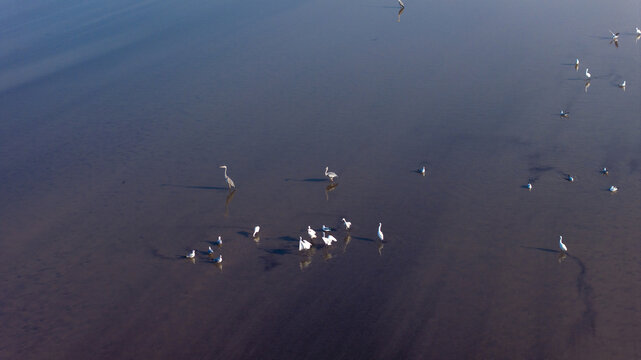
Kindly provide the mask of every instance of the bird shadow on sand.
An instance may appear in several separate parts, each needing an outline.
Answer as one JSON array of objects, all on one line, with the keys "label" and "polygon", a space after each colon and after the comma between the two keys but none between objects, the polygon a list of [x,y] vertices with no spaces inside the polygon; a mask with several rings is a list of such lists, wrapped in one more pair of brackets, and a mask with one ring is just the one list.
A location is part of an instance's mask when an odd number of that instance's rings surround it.
[{"label": "bird shadow on sand", "polygon": [[547,248],[534,247],[528,246],[523,246],[523,245],[520,247],[531,250],[535,250],[544,252],[553,253],[560,253],[560,251],[558,250]]},{"label": "bird shadow on sand", "polygon": [[364,241],[371,242],[375,242],[375,240],[371,238],[362,237],[356,236],[351,236],[352,240],[353,239]]},{"label": "bird shadow on sand", "polygon": [[162,254],[158,249],[152,248],[150,251],[153,256],[160,259],[164,260],[168,260],[185,259],[185,256],[183,255],[173,255],[173,256]]},{"label": "bird shadow on sand", "polygon": [[189,185],[167,184],[162,184],[159,186],[164,187],[168,187],[181,188],[190,189],[209,190],[229,190],[227,189],[229,188],[225,187],[203,186]]},{"label": "bird shadow on sand", "polygon": [[275,248],[273,249],[265,249],[264,251],[270,254],[277,255],[289,255],[293,253],[291,249]]},{"label": "bird shadow on sand", "polygon": [[293,237],[289,236],[282,236],[277,239],[290,242],[297,242],[300,240]]},{"label": "bird shadow on sand", "polygon": [[329,180],[326,178],[311,178],[299,179],[287,178],[283,180],[286,181],[305,182],[325,182]]}]

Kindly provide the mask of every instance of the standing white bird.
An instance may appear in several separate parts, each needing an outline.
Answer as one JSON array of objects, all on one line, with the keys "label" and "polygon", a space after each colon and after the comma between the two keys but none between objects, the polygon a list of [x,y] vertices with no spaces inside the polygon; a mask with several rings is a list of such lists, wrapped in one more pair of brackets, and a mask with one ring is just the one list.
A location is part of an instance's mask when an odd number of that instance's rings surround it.
[{"label": "standing white bird", "polygon": [[351,226],[352,223],[348,221],[347,222],[345,218],[342,218],[342,220],[344,223],[346,230],[350,230]]},{"label": "standing white bird", "polygon": [[426,168],[425,166],[421,166],[423,167],[419,169],[418,172],[424,176],[426,175]]},{"label": "standing white bird", "polygon": [[305,250],[309,250],[310,249],[312,244],[308,241],[304,239],[301,238],[303,237],[299,237],[299,251]]},{"label": "standing white bird", "polygon": [[618,190],[618,188],[616,186],[612,185],[609,189],[610,192],[617,192]]},{"label": "standing white bird", "polygon": [[560,236],[559,241],[559,245],[560,249],[564,252],[567,252],[568,250],[566,246],[563,242],[563,240],[562,236]]},{"label": "standing white bird", "polygon": [[531,183],[528,183],[526,186],[526,187],[528,190],[532,190],[533,187]]},{"label": "standing white bird", "polygon": [[196,254],[195,250],[192,250],[192,251],[185,256],[185,257],[189,259],[193,259],[195,258],[195,254]]},{"label": "standing white bird", "polygon": [[626,82],[625,79],[622,83],[618,84],[619,87],[625,89],[626,85]]},{"label": "standing white bird", "polygon": [[640,29],[637,27],[635,27],[637,36],[641,36],[641,29]]},{"label": "standing white bird", "polygon": [[580,63],[579,59],[577,58],[576,57],[575,66],[577,66],[578,67]]},{"label": "standing white bird", "polygon": [[560,116],[565,118],[569,117],[569,112],[566,112],[563,110],[560,111]]},{"label": "standing white bird", "polygon": [[337,242],[337,240],[334,236],[330,235],[326,237],[325,235],[327,234],[323,233],[322,239],[327,246],[329,246],[333,243],[331,242]]},{"label": "standing white bird", "polygon": [[255,236],[259,233],[260,229],[260,226],[255,226],[255,227],[252,237],[257,237]]},{"label": "standing white bird", "polygon": [[220,237],[219,235],[217,240],[213,242],[213,244],[218,246],[222,246],[222,242],[223,244],[221,236]]},{"label": "standing white bird", "polygon": [[211,247],[210,245],[208,248],[207,254],[208,253],[210,255],[214,253],[214,251]]},{"label": "standing white bird", "polygon": [[216,258],[212,260],[215,263],[222,263],[223,260],[222,255],[222,254],[220,255]]},{"label": "standing white bird", "polygon": [[591,74],[589,72],[589,68],[586,68],[585,75],[585,76],[587,79],[591,79]]},{"label": "standing white bird", "polygon": [[379,239],[381,240],[379,241],[383,241],[384,240],[384,236],[382,230],[381,231],[382,223],[379,223],[378,232],[377,234]]},{"label": "standing white bird", "polygon": [[312,238],[310,239],[315,239],[317,237],[316,233],[312,228],[311,230],[311,226],[308,226],[308,227],[307,231],[309,235]]},{"label": "standing white bird", "polygon": [[605,167],[603,167],[601,171],[602,174],[604,175],[608,175],[609,173],[608,169]]},{"label": "standing white bird", "polygon": [[567,179],[569,182],[574,182],[575,178],[574,180],[574,177],[568,174]]},{"label": "standing white bird", "polygon": [[406,7],[405,6],[402,0],[398,0],[399,6],[402,8]]},{"label": "standing white bird", "polygon": [[619,32],[615,33],[610,30],[609,31],[611,34],[611,38],[612,40],[616,40],[618,39],[620,34]]},{"label": "standing white bird", "polygon": [[336,173],[332,172],[328,172],[328,167],[326,167],[325,174],[325,176],[329,177],[330,181],[334,182],[334,178],[338,177],[338,175]]},{"label": "standing white bird", "polygon": [[230,177],[227,176],[227,166],[225,165],[223,165],[219,167],[225,169],[224,174],[224,176],[230,190],[233,188],[235,189],[235,185],[233,181]]}]

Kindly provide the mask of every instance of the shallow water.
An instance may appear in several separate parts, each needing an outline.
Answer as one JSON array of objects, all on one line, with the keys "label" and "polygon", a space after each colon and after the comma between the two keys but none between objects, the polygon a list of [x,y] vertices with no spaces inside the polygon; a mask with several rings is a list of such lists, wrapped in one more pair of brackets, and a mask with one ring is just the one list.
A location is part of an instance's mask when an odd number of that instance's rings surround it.
[{"label": "shallow water", "polygon": [[[2,2],[0,21],[0,250],[5,260],[0,263],[0,358],[40,359],[61,358],[265,358],[628,359],[641,357],[641,188],[640,47],[631,31],[640,24],[641,5],[634,1],[541,3],[409,2],[400,17],[393,1],[320,2],[142,1],[69,1]],[[301,257],[296,241],[309,225],[339,227],[342,216],[354,223],[350,238],[344,230],[335,231],[338,243]],[[210,263],[204,251],[221,234],[223,267]],[[226,163],[238,189],[228,193],[221,166]],[[340,175],[334,189],[323,175],[325,165]],[[618,48],[609,43],[608,29],[622,32]],[[570,251],[564,259],[557,252],[560,233]],[[181,257],[193,248],[200,251],[194,265]],[[248,237],[256,223],[262,227],[258,243]],[[382,221],[385,243],[376,240],[376,226]],[[583,73],[588,66],[593,77],[586,92]],[[561,108],[571,112],[567,120],[557,116]],[[427,163],[427,177],[414,172]],[[608,177],[598,173],[603,165],[611,169]],[[614,195],[606,190],[613,184],[621,189]],[[576,57],[582,60],[578,72],[572,67]],[[573,184],[564,179],[568,172],[577,179]],[[626,79],[625,92],[615,85]],[[522,186],[533,180],[532,192]]]}]

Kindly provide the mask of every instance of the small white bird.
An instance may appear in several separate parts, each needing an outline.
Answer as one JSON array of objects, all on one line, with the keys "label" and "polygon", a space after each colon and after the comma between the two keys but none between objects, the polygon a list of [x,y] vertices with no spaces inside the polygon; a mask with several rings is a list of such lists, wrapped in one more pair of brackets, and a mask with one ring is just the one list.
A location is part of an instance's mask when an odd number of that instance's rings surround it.
[{"label": "small white bird", "polygon": [[641,29],[640,29],[637,27],[635,27],[636,31],[636,34],[639,36],[641,36]]},{"label": "small white bird", "polygon": [[299,251],[305,250],[309,250],[310,249],[312,244],[308,241],[304,239],[301,238],[303,237],[299,237]]},{"label": "small white bird", "polygon": [[608,169],[605,167],[603,167],[601,171],[602,174],[604,175],[608,175],[609,173]]},{"label": "small white bird", "polygon": [[528,183],[526,186],[526,187],[528,190],[532,190],[533,187],[531,183]]},{"label": "small white bird", "polygon": [[333,231],[332,230],[331,228],[324,225],[322,225],[322,231],[327,232]]},{"label": "small white bird", "polygon": [[379,241],[383,241],[384,240],[384,236],[382,230],[381,231],[382,223],[379,223],[378,232],[377,234],[379,239],[381,240]]},{"label": "small white bird", "polygon": [[618,188],[616,186],[612,185],[609,189],[610,192],[617,192],[618,190]]},{"label": "small white bird", "polygon": [[619,32],[615,33],[610,30],[609,30],[611,34],[611,39],[613,40],[617,40],[619,37],[620,32],[619,34]]},{"label": "small white bird", "polygon": [[580,63],[579,59],[577,58],[575,62],[575,66],[578,67]]},{"label": "small white bird", "polygon": [[569,117],[569,112],[566,112],[563,110],[560,111],[560,116],[565,118]]},{"label": "small white bird", "polygon": [[214,251],[211,247],[210,245],[208,248],[207,254],[208,253],[210,255],[214,253]]},{"label": "small white bird", "polygon": [[186,258],[190,259],[194,259],[196,254],[195,250],[193,250],[185,256]]},{"label": "small white bird", "polygon": [[426,168],[425,166],[421,166],[423,167],[418,170],[418,171],[421,175],[425,176],[426,174]]},{"label": "small white bird", "polygon": [[260,229],[260,226],[255,226],[255,227],[252,237],[257,237],[255,236],[259,233]]},{"label": "small white bird", "polygon": [[338,177],[338,175],[336,173],[332,172],[328,172],[328,167],[326,167],[325,174],[325,176],[329,177],[330,181],[334,182],[334,178]]},{"label": "small white bird", "polygon": [[323,233],[322,239],[327,246],[329,246],[333,243],[331,242],[337,242],[337,240],[334,236],[330,235],[326,237],[325,235],[327,234]]},{"label": "small white bird", "polygon": [[621,83],[617,85],[621,88],[625,88],[626,86],[626,82],[625,80]]},{"label": "small white bird", "polygon": [[589,73],[589,69],[587,68],[586,67],[585,76],[587,79],[591,79],[591,74]]},{"label": "small white bird", "polygon": [[559,246],[562,251],[566,252],[568,251],[566,246],[563,242],[562,240],[563,240],[562,236],[560,236],[559,242]]},{"label": "small white bird", "polygon": [[574,177],[570,175],[568,175],[567,180],[570,182],[574,182]]},{"label": "small white bird", "polygon": [[223,242],[221,236],[220,237],[219,235],[217,240],[213,242],[214,245],[221,246]]},{"label": "small white bird", "polygon": [[222,255],[222,254],[220,255],[216,258],[212,260],[215,263],[222,263],[223,260]]},{"label": "small white bird", "polygon": [[345,218],[342,218],[342,220],[344,223],[346,230],[350,230],[351,226],[352,223],[348,221],[347,222]]},{"label": "small white bird", "polygon": [[309,235],[312,238],[310,239],[315,239],[317,237],[316,233],[312,228],[311,230],[311,226],[308,226],[308,227],[307,231]]},{"label": "small white bird", "polygon": [[402,8],[406,7],[405,6],[402,0],[398,0],[399,6]]}]

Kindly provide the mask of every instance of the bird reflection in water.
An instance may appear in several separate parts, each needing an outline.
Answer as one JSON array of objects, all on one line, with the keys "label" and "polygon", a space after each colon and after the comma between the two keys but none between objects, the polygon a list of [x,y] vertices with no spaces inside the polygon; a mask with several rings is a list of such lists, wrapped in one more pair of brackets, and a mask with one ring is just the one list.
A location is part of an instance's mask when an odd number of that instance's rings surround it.
[{"label": "bird reflection in water", "polygon": [[639,35],[637,35],[635,39],[635,43],[639,41],[640,38],[641,40],[641,34]]},{"label": "bird reflection in water", "polygon": [[326,187],[325,190],[326,199],[328,202],[329,198],[329,192],[334,191],[339,184],[337,183],[332,183]]},{"label": "bird reflection in water", "polygon": [[225,207],[224,216],[227,217],[229,216],[229,205],[234,196],[236,192],[236,190],[235,188],[227,195],[225,203]]},{"label": "bird reflection in water", "polygon": [[586,81],[584,88],[584,92],[587,93],[588,91],[589,86],[590,88],[590,81],[588,81],[590,80]]},{"label": "bird reflection in water", "polygon": [[382,256],[382,250],[384,246],[384,245],[383,241],[379,239],[379,240],[376,241],[377,248],[378,250],[379,256]]},{"label": "bird reflection in water", "polygon": [[352,239],[351,236],[352,235],[348,233],[346,237],[344,238],[343,243],[343,253],[347,252],[346,251],[347,246],[348,246]]},{"label": "bird reflection in water", "polygon": [[560,252],[557,259],[559,263],[562,263],[567,257],[567,253],[563,252]]},{"label": "bird reflection in water", "polygon": [[325,261],[329,261],[333,257],[332,253],[329,252],[327,248],[327,247],[322,248],[324,249],[323,254],[323,258]]},{"label": "bird reflection in water", "polygon": [[405,9],[406,8],[402,7],[399,9],[397,21],[398,22],[400,23],[401,16]]},{"label": "bird reflection in water", "polygon": [[311,264],[312,260],[312,256],[310,255],[308,255],[299,262],[299,266],[301,271],[302,271],[307,268]]},{"label": "bird reflection in water", "polygon": [[610,41],[610,44],[614,44],[617,49],[619,46],[618,39],[614,39]]}]

